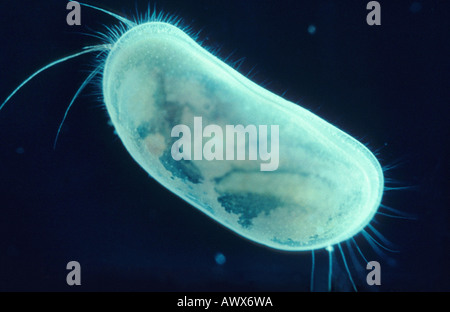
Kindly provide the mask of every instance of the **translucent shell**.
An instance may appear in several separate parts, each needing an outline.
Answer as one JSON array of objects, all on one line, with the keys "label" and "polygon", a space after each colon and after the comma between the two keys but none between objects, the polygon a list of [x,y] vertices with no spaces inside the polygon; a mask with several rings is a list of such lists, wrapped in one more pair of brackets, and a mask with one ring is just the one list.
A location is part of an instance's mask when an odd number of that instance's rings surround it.
[{"label": "translucent shell", "polygon": [[[373,217],[380,203],[384,184],[382,170],[376,158],[366,147],[350,136],[305,109],[280,97],[257,85],[204,49],[179,28],[164,22],[148,22],[132,28],[116,42],[107,59],[103,77],[103,93],[108,112],[120,138],[131,155],[143,169],[166,188],[229,229],[255,242],[277,249],[294,251],[319,249],[344,241],[361,231]],[[225,129],[226,125],[279,126],[279,160],[276,170],[261,172],[261,165],[268,162],[261,159],[247,160],[175,160],[170,151],[178,138],[171,135],[173,127],[182,124],[194,129],[194,117],[202,117],[202,126],[217,125]],[[272,146],[274,136],[268,135],[268,147]],[[202,147],[212,138],[204,136]],[[252,144],[248,139],[245,145],[248,151]]]}]

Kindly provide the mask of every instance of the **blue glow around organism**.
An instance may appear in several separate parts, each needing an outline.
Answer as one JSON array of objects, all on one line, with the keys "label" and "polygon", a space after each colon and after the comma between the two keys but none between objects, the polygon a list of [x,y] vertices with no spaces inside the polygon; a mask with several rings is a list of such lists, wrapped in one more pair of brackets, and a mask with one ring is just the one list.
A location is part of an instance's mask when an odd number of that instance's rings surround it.
[{"label": "blue glow around organism", "polygon": [[[121,140],[134,159],[154,178],[164,186],[215,220],[244,237],[272,248],[293,251],[320,249],[347,240],[362,230],[372,218],[380,204],[384,186],[382,170],[377,160],[365,146],[335,127],[306,110],[260,87],[207,51],[181,29],[167,22],[153,21],[134,26],[127,30],[115,41],[108,54],[103,71],[103,93],[108,113]],[[178,139],[168,136],[175,125],[182,124],[193,130],[196,116],[201,116],[203,125],[218,125],[224,129],[228,125],[279,125],[279,168],[275,171],[259,171],[261,161],[181,160],[172,159],[171,148]]]},{"label": "blue glow around organism", "polygon": [[[0,110],[20,88],[41,72],[64,61],[92,52],[104,54],[103,60],[79,88],[68,109],[87,84],[96,76],[102,74],[102,92],[108,113],[119,137],[134,160],[152,177],[172,192],[216,221],[245,238],[271,248],[288,251],[312,251],[327,248],[331,258],[332,246],[341,244],[362,231],[372,219],[381,203],[384,186],[383,172],[377,159],[365,146],[347,134],[307,110],[272,93],[248,79],[197,43],[180,25],[179,20],[165,16],[152,14],[142,20],[132,21],[97,7],[84,4],[84,6],[99,10],[117,18],[122,23],[107,34],[99,34],[105,42],[53,62],[37,71],[16,88],[0,107]],[[279,167],[274,171],[259,171],[261,161],[174,160],[170,153],[175,140],[170,134],[173,127],[180,123],[194,129],[195,116],[201,116],[204,125],[279,125]],[[219,252],[215,257],[216,264],[223,265],[227,259]],[[310,25],[307,30],[312,36],[316,31],[316,26]],[[251,144],[247,141],[244,145],[248,151]]]}]

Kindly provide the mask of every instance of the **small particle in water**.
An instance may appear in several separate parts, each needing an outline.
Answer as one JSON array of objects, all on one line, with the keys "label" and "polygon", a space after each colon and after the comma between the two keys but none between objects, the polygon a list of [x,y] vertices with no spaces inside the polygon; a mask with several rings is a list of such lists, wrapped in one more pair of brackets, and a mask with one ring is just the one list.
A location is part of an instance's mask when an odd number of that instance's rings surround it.
[{"label": "small particle in water", "polygon": [[23,147],[19,147],[16,149],[16,153],[19,154],[24,154],[25,151]]},{"label": "small particle in water", "polygon": [[420,2],[417,1],[413,2],[410,6],[410,11],[413,13],[418,13],[422,8],[422,4]]},{"label": "small particle in water", "polygon": [[226,259],[225,255],[219,252],[215,256],[215,260],[218,265],[224,265],[226,261]]},{"label": "small particle in water", "polygon": [[312,35],[315,34],[316,30],[316,26],[311,24],[312,25],[309,25],[307,29],[308,33]]}]

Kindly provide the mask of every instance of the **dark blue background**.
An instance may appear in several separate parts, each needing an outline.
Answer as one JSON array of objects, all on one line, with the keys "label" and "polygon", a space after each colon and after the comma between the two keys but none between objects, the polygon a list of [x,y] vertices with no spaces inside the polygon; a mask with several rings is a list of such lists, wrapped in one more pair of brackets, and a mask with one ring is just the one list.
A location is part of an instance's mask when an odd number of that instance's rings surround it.
[{"label": "dark blue background", "polygon": [[[211,220],[155,182],[132,160],[111,128],[96,85],[89,87],[76,102],[64,126],[56,151],[52,149],[53,140],[64,112],[73,95],[95,62],[93,54],[60,65],[42,74],[22,89],[0,113],[0,290],[117,290],[194,291],[198,290],[253,291],[309,291],[311,253],[291,253],[276,251],[251,243]],[[157,8],[177,15],[196,31],[203,30],[200,36],[206,46],[222,49],[218,54],[224,58],[234,51],[233,60],[246,57],[240,71],[246,73],[256,66],[253,80],[259,83],[270,82],[268,89],[298,103],[379,151],[378,157],[383,165],[399,164],[385,176],[414,189],[386,192],[382,203],[417,216],[415,221],[377,217],[375,225],[401,252],[376,255],[362,237],[355,237],[368,259],[380,261],[382,268],[382,285],[369,287],[365,283],[366,270],[346,257],[358,288],[365,291],[449,291],[449,139],[449,57],[450,1],[421,1],[418,13],[411,9],[412,1],[381,1],[383,25],[369,27],[366,23],[366,1],[179,1],[158,0]],[[26,77],[45,64],[96,43],[97,39],[82,35],[118,22],[92,9],[82,8],[82,27],[67,27],[65,1],[2,1],[0,5],[0,82],[0,98],[4,99]],[[147,8],[147,1],[88,1],[127,17]],[[65,265],[72,260],[80,261],[82,268],[82,287],[67,287]],[[316,290],[326,289],[327,253],[319,250],[316,254]],[[340,255],[335,253],[333,290],[350,290]],[[213,258],[218,251],[228,259],[222,267]],[[313,36],[306,31],[311,23],[318,29]]]}]

